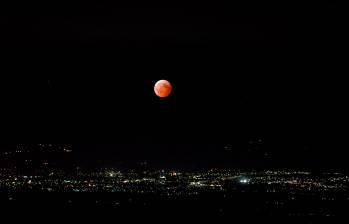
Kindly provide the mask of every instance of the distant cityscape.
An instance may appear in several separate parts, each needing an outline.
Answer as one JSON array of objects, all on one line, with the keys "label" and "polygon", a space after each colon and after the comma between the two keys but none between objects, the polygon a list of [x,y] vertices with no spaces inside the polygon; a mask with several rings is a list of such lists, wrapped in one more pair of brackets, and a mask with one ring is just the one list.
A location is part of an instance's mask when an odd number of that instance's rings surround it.
[{"label": "distant cityscape", "polygon": [[[154,193],[164,195],[169,195],[198,194],[203,191],[243,191],[247,190],[252,191],[279,192],[288,192],[291,196],[300,192],[311,194],[330,192],[340,192],[347,193],[349,181],[349,176],[339,173],[325,173],[315,174],[305,171],[246,171],[231,169],[214,169],[199,171],[177,171],[175,170],[123,171],[116,169],[105,168],[95,171],[84,171],[77,168],[75,172],[68,172],[61,170],[54,171],[47,173],[43,172],[39,175],[28,175],[18,174],[14,169],[2,168],[0,171],[0,189],[4,191],[33,191],[56,192],[119,192],[142,193]],[[322,198],[322,200],[333,200],[330,198]]]},{"label": "distant cityscape", "polygon": [[[316,171],[297,169],[254,169],[218,168],[182,169],[160,168],[149,168],[146,161],[140,162],[136,168],[118,166],[112,167],[84,167],[72,161],[73,149],[72,145],[44,144],[35,144],[31,145],[17,145],[5,146],[10,150],[2,150],[0,157],[0,202],[6,206],[23,204],[33,207],[33,203],[42,206],[52,203],[56,206],[74,205],[79,207],[84,206],[101,206],[129,208],[129,206],[139,206],[143,212],[144,206],[149,207],[150,211],[154,206],[158,209],[165,205],[172,206],[176,203],[182,205],[184,210],[195,208],[198,212],[204,211],[227,215],[236,213],[269,216],[275,216],[279,215],[301,217],[318,216],[337,216],[344,213],[343,209],[349,205],[349,196],[348,192],[349,180],[349,174],[338,171]],[[231,150],[228,146],[224,150]],[[214,203],[205,204],[211,201]]]}]

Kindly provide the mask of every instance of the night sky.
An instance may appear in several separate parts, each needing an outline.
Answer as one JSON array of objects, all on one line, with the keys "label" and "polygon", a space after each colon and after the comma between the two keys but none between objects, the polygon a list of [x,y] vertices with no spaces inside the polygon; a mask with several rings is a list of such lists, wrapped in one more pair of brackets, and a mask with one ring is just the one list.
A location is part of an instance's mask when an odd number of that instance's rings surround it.
[{"label": "night sky", "polygon": [[[248,165],[263,164],[287,164],[291,166],[345,167],[344,157],[347,146],[344,133],[341,129],[346,99],[339,75],[341,44],[341,16],[338,4],[321,1],[314,5],[247,5],[242,4],[226,5],[129,6],[108,4],[59,6],[55,5],[10,7],[6,14],[0,16],[1,31],[1,76],[0,87],[2,141],[11,143],[28,142],[73,143],[82,155],[87,152],[95,158],[105,154],[110,159],[120,160],[145,159],[163,164],[172,159],[184,163],[192,163],[197,157],[199,162],[219,164],[220,158],[231,158],[231,163]],[[167,79],[173,84],[173,91],[169,98],[161,99],[153,93],[153,86],[158,79]],[[224,146],[231,146],[231,151],[224,150]]]}]

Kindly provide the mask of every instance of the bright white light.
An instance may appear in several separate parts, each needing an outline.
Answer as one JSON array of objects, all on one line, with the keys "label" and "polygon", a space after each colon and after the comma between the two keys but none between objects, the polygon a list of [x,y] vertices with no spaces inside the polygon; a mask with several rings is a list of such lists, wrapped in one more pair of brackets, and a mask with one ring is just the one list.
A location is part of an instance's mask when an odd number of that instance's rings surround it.
[{"label": "bright white light", "polygon": [[249,182],[249,179],[245,178],[241,178],[243,179],[240,179],[240,183],[244,183],[245,184]]}]

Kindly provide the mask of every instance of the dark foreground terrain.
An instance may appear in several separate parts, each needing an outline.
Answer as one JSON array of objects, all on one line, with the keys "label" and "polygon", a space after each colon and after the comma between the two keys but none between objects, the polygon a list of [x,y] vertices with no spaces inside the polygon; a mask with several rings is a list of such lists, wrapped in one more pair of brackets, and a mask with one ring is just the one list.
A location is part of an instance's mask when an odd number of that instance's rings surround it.
[{"label": "dark foreground terrain", "polygon": [[274,193],[258,193],[254,192],[232,193],[227,194],[219,193],[204,193],[199,195],[183,196],[162,196],[151,194],[142,195],[123,193],[31,193],[1,194],[1,204],[6,206],[7,209],[20,210],[24,210],[37,209],[41,211],[51,210],[62,211],[73,209],[82,209],[86,210],[97,209],[106,209],[111,211],[115,214],[122,213],[140,213],[156,215],[167,214],[165,215],[178,216],[186,215],[196,217],[214,216],[221,217],[244,217],[248,218],[257,217],[325,217],[344,216],[348,208],[349,200],[340,194],[331,196],[334,200],[324,200],[320,197],[316,196],[297,196],[291,198],[288,194]]}]

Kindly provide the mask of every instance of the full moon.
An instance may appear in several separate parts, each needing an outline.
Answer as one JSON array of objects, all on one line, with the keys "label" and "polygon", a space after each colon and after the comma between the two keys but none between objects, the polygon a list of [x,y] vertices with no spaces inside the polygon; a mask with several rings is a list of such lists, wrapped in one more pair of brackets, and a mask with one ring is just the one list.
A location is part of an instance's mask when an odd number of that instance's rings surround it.
[{"label": "full moon", "polygon": [[154,87],[154,91],[157,96],[163,98],[168,97],[170,94],[172,90],[172,86],[170,82],[166,80],[161,80],[157,81]]}]

